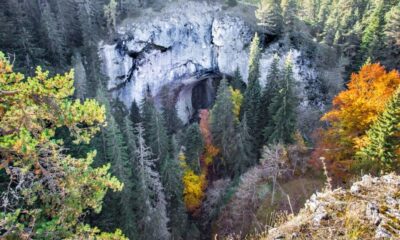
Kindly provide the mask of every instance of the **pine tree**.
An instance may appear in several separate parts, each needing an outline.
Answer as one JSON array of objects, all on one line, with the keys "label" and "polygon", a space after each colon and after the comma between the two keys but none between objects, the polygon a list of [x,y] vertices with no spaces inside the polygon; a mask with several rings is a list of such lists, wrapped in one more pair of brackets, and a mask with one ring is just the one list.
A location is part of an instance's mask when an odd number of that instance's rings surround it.
[{"label": "pine tree", "polygon": [[260,109],[261,99],[261,88],[259,80],[259,66],[261,51],[260,46],[260,41],[257,32],[250,46],[249,68],[248,85],[245,92],[242,110],[242,114],[247,116],[249,131],[250,135],[254,137],[255,143],[255,151],[257,151],[261,143],[261,137],[260,130],[258,129]]},{"label": "pine tree", "polygon": [[358,165],[368,169],[362,169],[368,171],[373,170],[379,174],[379,170],[386,172],[394,171],[399,168],[400,155],[399,151],[400,147],[400,86],[394,93],[392,98],[388,102],[383,113],[378,118],[367,132],[367,143],[356,155],[359,161]]},{"label": "pine tree", "polygon": [[385,65],[394,68],[400,69],[400,58],[398,57],[400,54],[400,4],[392,7],[390,11],[385,15],[386,23],[384,29],[384,40],[385,44],[384,53]]},{"label": "pine tree", "polygon": [[162,107],[161,109],[165,122],[168,133],[170,135],[177,133],[179,129],[183,128],[183,124],[181,120],[178,116],[177,110],[175,104],[175,97],[170,93],[172,92],[169,87],[166,85],[164,86],[163,86],[159,93],[159,96],[161,96],[161,103]]},{"label": "pine tree", "polygon": [[40,4],[41,18],[41,22],[45,33],[47,37],[47,45],[50,51],[48,54],[49,58],[58,63],[60,66],[66,62],[66,41],[61,31],[61,29],[56,17],[52,11],[50,5],[47,0],[43,0]]},{"label": "pine tree", "polygon": [[245,91],[246,87],[240,72],[239,67],[237,67],[234,73],[233,79],[231,84],[234,89],[237,90],[241,90],[239,91],[243,94]]},{"label": "pine tree", "polygon": [[283,25],[282,12],[281,8],[276,0],[261,0],[255,14],[259,22],[258,25],[262,26],[266,33],[270,35],[277,35],[281,33]]},{"label": "pine tree", "polygon": [[236,133],[233,149],[234,149],[234,153],[232,155],[232,162],[234,165],[232,170],[235,176],[239,176],[243,173],[249,168],[257,164],[257,154],[253,150],[253,140],[249,133],[247,123],[247,118],[245,115],[237,128]]},{"label": "pine tree", "polygon": [[181,144],[185,147],[185,151],[186,161],[192,171],[193,170],[196,174],[200,174],[201,166],[200,161],[201,155],[204,149],[204,143],[203,138],[200,131],[199,126],[197,123],[193,123],[187,128],[182,139]]},{"label": "pine tree", "polygon": [[168,225],[171,232],[171,239],[185,239],[188,223],[188,217],[186,211],[185,205],[183,199],[183,172],[178,158],[179,152],[177,145],[176,140],[173,135],[172,139],[171,150],[169,155],[167,159],[162,163],[160,172],[162,183],[165,189],[165,193],[167,202],[167,212],[170,220]]},{"label": "pine tree", "polygon": [[[97,163],[99,165],[110,163],[112,172],[124,185],[123,191],[118,193],[108,192],[104,201],[104,205],[107,206],[107,211],[102,211],[100,215],[96,217],[95,223],[103,228],[110,230],[117,228],[122,228],[124,233],[130,238],[136,237],[136,224],[133,220],[134,208],[132,205],[133,190],[132,181],[134,165],[129,152],[136,148],[131,138],[134,137],[130,131],[131,129],[126,126],[127,122],[123,121],[124,135],[122,134],[120,128],[111,112],[111,107],[104,89],[100,88],[97,93],[97,99],[106,107],[107,125],[101,132],[101,145],[97,148],[102,148],[101,151],[102,154],[98,156]],[[127,145],[126,140],[129,140],[130,145]]]},{"label": "pine tree", "polygon": [[285,31],[288,33],[292,33],[292,32],[294,29],[295,24],[297,24],[296,20],[297,16],[297,12],[298,8],[296,0],[282,0],[281,4],[283,20],[285,27]]},{"label": "pine tree", "polygon": [[272,118],[267,127],[265,131],[265,136],[267,136],[269,143],[291,143],[293,140],[293,136],[295,132],[296,118],[296,98],[293,91],[294,80],[293,75],[293,69],[291,55],[289,54],[286,61],[286,65],[283,74],[282,79],[279,83],[279,89],[273,97],[271,105],[269,107],[269,113]]},{"label": "pine tree", "polygon": [[140,110],[136,102],[136,100],[134,100],[131,105],[129,113],[129,119],[132,123],[134,127],[135,126],[142,121]]},{"label": "pine tree", "polygon": [[137,145],[136,152],[136,173],[138,177],[138,189],[135,201],[143,203],[139,210],[137,210],[138,220],[138,230],[141,239],[149,240],[156,239],[170,239],[170,234],[168,230],[168,220],[166,209],[167,204],[165,199],[164,190],[161,183],[159,174],[154,170],[156,161],[153,157],[154,154],[151,152],[150,148],[146,145],[144,137],[144,130],[140,123],[136,128],[137,136],[136,141]]},{"label": "pine tree", "polygon": [[[279,83],[282,77],[280,72],[279,65],[280,58],[276,53],[273,58],[273,61],[270,67],[267,76],[265,89],[264,87],[261,98],[261,105],[259,123],[259,129],[263,130],[267,127],[269,123],[272,119],[268,110],[270,105],[271,105],[273,96],[275,96],[279,90]],[[266,143],[267,136],[263,136],[263,143]]]},{"label": "pine tree", "polygon": [[361,62],[363,62],[370,57],[374,62],[378,55],[377,53],[379,50],[382,43],[383,23],[384,18],[383,9],[384,11],[383,1],[378,1],[378,4],[368,21],[368,25],[363,32],[360,47],[360,51]]},{"label": "pine tree", "polygon": [[234,165],[233,160],[233,154],[234,152],[233,145],[235,138],[235,124],[236,118],[234,112],[234,105],[232,101],[232,93],[229,87],[226,79],[223,79],[220,84],[218,90],[215,102],[211,112],[211,130],[213,138],[213,142],[221,151],[223,159],[223,164],[225,165],[225,169],[230,173]]}]

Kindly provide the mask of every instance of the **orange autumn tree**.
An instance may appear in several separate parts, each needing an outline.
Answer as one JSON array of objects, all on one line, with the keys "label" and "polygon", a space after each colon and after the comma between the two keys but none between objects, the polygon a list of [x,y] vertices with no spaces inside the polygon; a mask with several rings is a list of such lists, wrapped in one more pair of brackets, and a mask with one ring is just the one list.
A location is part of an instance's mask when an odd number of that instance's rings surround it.
[{"label": "orange autumn tree", "polygon": [[199,118],[200,116],[200,130],[203,140],[205,144],[203,153],[200,159],[200,164],[201,166],[200,173],[198,174],[190,168],[186,161],[186,157],[183,152],[180,153],[179,158],[181,166],[184,171],[183,177],[184,189],[184,200],[187,210],[192,213],[195,214],[200,207],[203,200],[206,188],[208,184],[207,179],[209,166],[211,165],[215,157],[219,154],[219,149],[215,147],[212,143],[212,137],[209,125],[209,110],[200,110]]},{"label": "orange autumn tree", "polygon": [[347,86],[347,90],[342,91],[334,98],[332,110],[325,114],[321,120],[326,121],[330,126],[326,129],[320,129],[317,134],[318,142],[316,149],[313,154],[312,162],[318,164],[320,157],[324,157],[330,172],[339,178],[344,178],[352,163],[352,159],[366,132],[384,109],[385,105],[392,95],[400,83],[400,73],[394,70],[387,72],[382,65],[378,64],[367,64],[362,67],[358,73],[353,73],[350,81]]}]

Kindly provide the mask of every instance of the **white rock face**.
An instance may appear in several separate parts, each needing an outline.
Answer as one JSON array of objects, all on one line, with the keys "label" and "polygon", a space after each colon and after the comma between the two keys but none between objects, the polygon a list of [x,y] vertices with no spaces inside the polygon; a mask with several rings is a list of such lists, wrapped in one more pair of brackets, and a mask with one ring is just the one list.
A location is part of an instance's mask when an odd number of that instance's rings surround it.
[{"label": "white rock face", "polygon": [[[139,18],[125,21],[119,28],[120,41],[111,45],[100,42],[99,47],[104,66],[104,72],[109,78],[108,88],[114,92],[114,96],[119,98],[129,107],[133,100],[141,101],[145,89],[149,86],[153,95],[157,95],[162,86],[168,84],[171,88],[181,88],[177,104],[178,114],[185,123],[193,112],[191,104],[191,90],[201,74],[208,71],[219,72],[223,74],[232,75],[238,66],[246,82],[248,71],[247,65],[249,52],[249,46],[254,32],[240,17],[227,15],[217,3],[210,5],[203,2],[180,1],[170,4],[160,12],[145,11]],[[286,52],[280,52],[275,44],[263,53],[261,63],[261,82],[265,83],[265,78],[274,53],[278,51],[284,57]],[[300,86],[304,80],[299,72],[307,73],[312,77],[314,70],[295,65],[295,74]],[[301,56],[299,52],[293,52],[295,63]]]}]

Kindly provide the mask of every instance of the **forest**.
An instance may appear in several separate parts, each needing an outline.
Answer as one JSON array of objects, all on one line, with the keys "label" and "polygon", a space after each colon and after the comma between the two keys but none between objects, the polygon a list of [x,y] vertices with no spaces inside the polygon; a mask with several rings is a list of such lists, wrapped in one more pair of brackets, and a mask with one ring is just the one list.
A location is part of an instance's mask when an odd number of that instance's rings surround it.
[{"label": "forest", "polygon": [[110,240],[141,239],[145,240],[240,239],[400,239],[400,176],[400,80],[400,0],[65,0],[1,0],[0,5],[0,239],[99,239]]}]

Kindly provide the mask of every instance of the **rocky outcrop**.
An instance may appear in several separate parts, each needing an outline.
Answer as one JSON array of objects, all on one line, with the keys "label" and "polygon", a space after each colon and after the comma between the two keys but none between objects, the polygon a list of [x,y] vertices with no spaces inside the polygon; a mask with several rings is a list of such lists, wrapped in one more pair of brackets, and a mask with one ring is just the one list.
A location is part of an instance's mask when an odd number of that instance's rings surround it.
[{"label": "rocky outcrop", "polygon": [[[254,33],[247,23],[239,16],[225,12],[218,3],[208,4],[204,2],[184,1],[177,1],[169,4],[159,12],[145,9],[139,18],[126,20],[120,25],[116,42],[112,44],[102,42],[99,47],[104,65],[104,72],[109,78],[108,88],[128,106],[135,99],[140,102],[147,85],[155,96],[163,85],[167,85],[171,88],[180,89],[177,105],[179,116],[185,122],[193,112],[190,100],[191,89],[206,74],[211,72],[232,75],[238,66],[246,81],[247,76],[248,48]],[[278,43],[268,48],[264,53],[262,57],[261,81],[264,81],[273,53],[278,52],[283,56],[287,53],[279,48]],[[314,70],[301,64],[295,64],[296,78],[299,82],[299,88],[303,88],[304,77],[299,73],[305,73],[309,77],[314,77]],[[301,54],[297,51],[293,53],[296,63]]]},{"label": "rocky outcrop", "polygon": [[266,238],[262,237],[260,239],[400,239],[400,177],[396,175],[392,174],[383,176],[379,178],[368,176],[364,176],[361,181],[354,183],[350,190],[337,189],[333,191],[329,190],[319,193],[314,194],[307,202],[299,214],[280,226],[271,230]]}]

